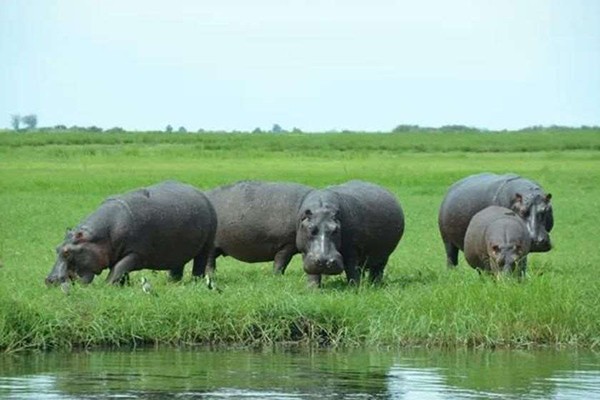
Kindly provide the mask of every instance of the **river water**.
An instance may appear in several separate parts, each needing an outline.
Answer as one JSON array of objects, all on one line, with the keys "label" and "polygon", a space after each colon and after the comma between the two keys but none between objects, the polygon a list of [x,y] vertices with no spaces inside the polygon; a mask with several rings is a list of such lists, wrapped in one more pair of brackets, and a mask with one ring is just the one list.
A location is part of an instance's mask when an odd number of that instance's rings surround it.
[{"label": "river water", "polygon": [[105,351],[0,355],[0,399],[131,399],[135,398],[158,399],[474,399],[600,399],[600,354],[580,350],[558,351],[553,350],[521,351],[450,351],[428,350],[384,351],[363,350],[351,351],[301,350],[294,351],[272,350],[267,351],[188,349],[154,349],[130,351]]}]

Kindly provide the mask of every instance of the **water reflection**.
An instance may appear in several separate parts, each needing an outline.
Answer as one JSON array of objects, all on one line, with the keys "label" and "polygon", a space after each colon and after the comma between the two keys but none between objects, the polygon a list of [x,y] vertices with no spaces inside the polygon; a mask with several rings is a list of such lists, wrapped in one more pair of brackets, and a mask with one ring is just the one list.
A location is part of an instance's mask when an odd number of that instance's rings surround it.
[{"label": "water reflection", "polygon": [[64,354],[59,353],[0,356],[0,398],[20,399],[25,398],[55,399],[76,398],[95,399],[99,398],[248,399],[461,399],[493,398],[572,399],[600,396],[600,356],[589,352],[523,351],[458,351],[452,352],[416,350],[406,352],[348,351],[251,351],[235,350],[221,351],[164,349],[128,352],[99,352]]}]

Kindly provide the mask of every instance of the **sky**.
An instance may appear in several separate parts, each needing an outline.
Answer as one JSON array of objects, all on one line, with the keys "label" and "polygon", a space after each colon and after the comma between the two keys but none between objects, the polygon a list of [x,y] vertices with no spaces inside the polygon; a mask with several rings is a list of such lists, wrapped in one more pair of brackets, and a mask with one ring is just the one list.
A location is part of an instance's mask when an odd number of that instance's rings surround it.
[{"label": "sky", "polygon": [[222,0],[216,1],[86,0],[0,0],[0,127],[10,127],[10,114],[36,114],[40,126],[66,125],[120,127],[130,130],[163,130],[168,124],[189,130],[270,130],[274,123],[291,130],[294,126],[305,131],[353,130],[388,131],[401,123],[435,127],[456,124],[489,129],[517,129],[534,125],[600,125],[600,0],[503,0],[403,1],[381,0]]}]

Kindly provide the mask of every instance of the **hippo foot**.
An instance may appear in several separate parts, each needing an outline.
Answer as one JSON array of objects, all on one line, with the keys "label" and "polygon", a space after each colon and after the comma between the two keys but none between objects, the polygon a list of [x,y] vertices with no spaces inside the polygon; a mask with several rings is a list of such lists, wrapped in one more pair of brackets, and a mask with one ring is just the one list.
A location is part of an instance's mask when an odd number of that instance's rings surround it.
[{"label": "hippo foot", "polygon": [[311,288],[320,288],[321,286],[321,275],[319,274],[309,274],[307,275],[307,279],[308,287]]}]

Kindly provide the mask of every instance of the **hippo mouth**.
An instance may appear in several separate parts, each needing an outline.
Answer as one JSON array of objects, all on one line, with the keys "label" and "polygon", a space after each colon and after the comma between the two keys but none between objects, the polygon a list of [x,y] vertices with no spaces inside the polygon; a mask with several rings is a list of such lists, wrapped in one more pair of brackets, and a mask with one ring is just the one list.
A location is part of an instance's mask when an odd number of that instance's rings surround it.
[{"label": "hippo mouth", "polygon": [[70,280],[73,280],[71,276],[62,275],[64,276],[49,276],[45,279],[45,283],[47,287],[55,286],[59,285]]},{"label": "hippo mouth", "polygon": [[305,272],[308,274],[331,275],[336,275],[341,274],[344,270],[343,261],[342,263],[341,257],[333,257],[329,259],[317,258],[309,255],[305,255],[304,260],[303,267]]},{"label": "hippo mouth", "polygon": [[531,245],[530,252],[547,252],[551,250],[552,248],[552,244],[550,240],[544,240],[542,241],[532,241]]}]

